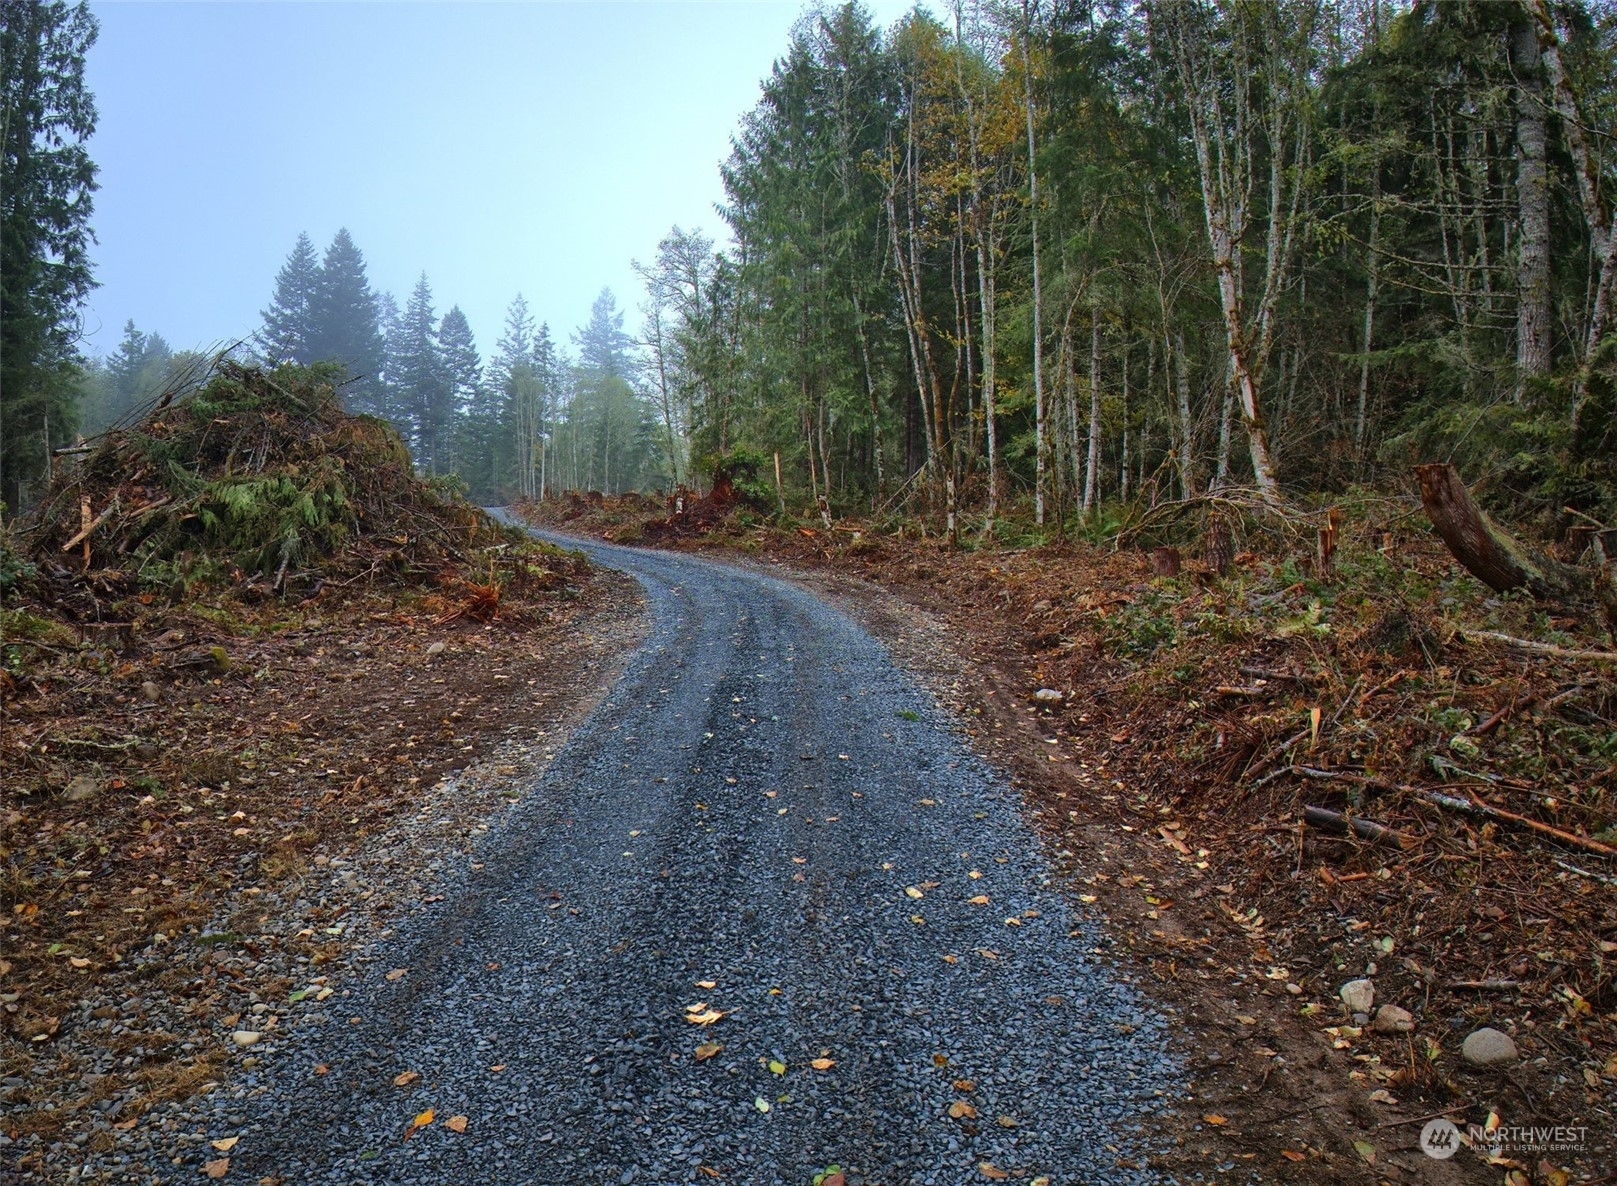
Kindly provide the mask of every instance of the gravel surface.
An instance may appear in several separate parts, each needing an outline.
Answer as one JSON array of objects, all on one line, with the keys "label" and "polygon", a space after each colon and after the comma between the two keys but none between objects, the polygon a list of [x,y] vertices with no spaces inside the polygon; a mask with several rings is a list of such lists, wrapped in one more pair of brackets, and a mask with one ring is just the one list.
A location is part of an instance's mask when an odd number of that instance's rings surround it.
[{"label": "gravel surface", "polygon": [[286,1006],[300,1021],[229,1054],[239,1065],[226,1086],[188,1105],[173,1158],[177,1178],[228,1155],[228,1180],[305,1182],[762,1183],[803,1184],[834,1163],[852,1184],[949,1183],[1048,1176],[1052,1183],[1147,1182],[1156,1116],[1180,1088],[1160,1018],[1103,955],[1107,940],[1056,885],[1011,791],[869,635],[804,592],[764,576],[687,557],[587,544],[590,558],[638,577],[646,591],[651,633],[622,679],[539,779],[447,877],[444,900],[424,907],[372,950],[357,980]]}]

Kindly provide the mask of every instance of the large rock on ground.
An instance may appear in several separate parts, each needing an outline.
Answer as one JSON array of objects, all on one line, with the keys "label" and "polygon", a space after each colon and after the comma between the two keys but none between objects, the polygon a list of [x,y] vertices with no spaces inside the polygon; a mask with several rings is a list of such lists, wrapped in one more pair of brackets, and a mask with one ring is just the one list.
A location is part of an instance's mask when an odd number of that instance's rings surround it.
[{"label": "large rock on ground", "polygon": [[1516,1062],[1519,1057],[1516,1045],[1509,1035],[1490,1027],[1484,1027],[1468,1035],[1462,1044],[1461,1053],[1463,1059],[1471,1065],[1481,1067],[1507,1066]]},{"label": "large rock on ground", "polygon": [[1369,1013],[1374,1002],[1375,992],[1373,981],[1366,979],[1357,979],[1346,983],[1339,990],[1339,996],[1350,1013]]}]

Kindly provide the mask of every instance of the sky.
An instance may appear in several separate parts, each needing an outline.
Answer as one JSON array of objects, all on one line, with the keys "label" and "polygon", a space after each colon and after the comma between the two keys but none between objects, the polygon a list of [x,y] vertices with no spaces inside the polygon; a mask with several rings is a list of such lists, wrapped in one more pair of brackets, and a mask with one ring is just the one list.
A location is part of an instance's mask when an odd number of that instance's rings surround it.
[{"label": "sky", "polygon": [[[345,225],[367,260],[372,287],[405,301],[422,271],[428,275],[438,313],[460,304],[486,358],[518,291],[565,346],[603,287],[611,287],[633,330],[642,293],[630,263],[652,260],[658,242],[675,224],[722,239],[720,161],[805,5],[754,0],[747,3],[91,3],[102,29],[85,67],[100,119],[89,148],[100,169],[93,221],[97,281],[85,312],[85,349],[110,354],[128,318],[177,349],[202,348],[253,334],[270,299],[275,274],[302,231],[322,250]],[[894,0],[865,0],[877,23],[890,26],[911,6]]]}]

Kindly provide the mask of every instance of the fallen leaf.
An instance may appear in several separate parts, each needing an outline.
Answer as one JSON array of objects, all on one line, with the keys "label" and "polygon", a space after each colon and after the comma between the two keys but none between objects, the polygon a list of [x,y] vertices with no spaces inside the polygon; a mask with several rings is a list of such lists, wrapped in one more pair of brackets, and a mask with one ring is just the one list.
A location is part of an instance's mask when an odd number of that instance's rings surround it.
[{"label": "fallen leaf", "polygon": [[787,1065],[778,1060],[770,1060],[767,1065],[768,1069],[774,1074],[778,1075],[784,1075],[787,1070]]},{"label": "fallen leaf", "polygon": [[711,980],[706,980],[702,981],[696,982],[696,986],[705,990],[713,990],[716,986],[716,982]]},{"label": "fallen leaf", "polygon": [[940,1053],[932,1055],[932,1061],[935,1067],[943,1068],[948,1066],[949,1061],[946,1055]]},{"label": "fallen leaf", "polygon": [[323,1063],[315,1065],[314,1074],[317,1076],[323,1076],[329,1073],[329,1066]]},{"label": "fallen leaf", "polygon": [[953,1086],[956,1091],[965,1093],[969,1093],[975,1090],[975,1085],[974,1080],[963,1078],[954,1080]]},{"label": "fallen leaf", "polygon": [[698,1170],[707,1177],[716,1179],[722,1177],[720,1171],[705,1165],[699,1165]]},{"label": "fallen leaf", "polygon": [[393,1080],[394,1087],[405,1087],[417,1081],[420,1077],[419,1073],[412,1071],[406,1071],[396,1076]]},{"label": "fallen leaf", "polygon": [[1007,1180],[1011,1175],[989,1162],[980,1162],[977,1168],[982,1175],[989,1180],[998,1181]]},{"label": "fallen leaf", "polygon": [[409,969],[403,968],[396,968],[386,973],[385,979],[388,981],[396,981],[407,975]]},{"label": "fallen leaf", "polygon": [[698,1062],[703,1062],[719,1054],[724,1048],[722,1044],[709,1042],[699,1045],[694,1052],[694,1059]]},{"label": "fallen leaf", "polygon": [[755,1097],[754,1104],[755,1108],[761,1113],[766,1114],[770,1112],[771,1106],[768,1101],[761,1097]]},{"label": "fallen leaf", "polygon": [[1306,1155],[1302,1153],[1290,1150],[1282,1150],[1281,1155],[1288,1160],[1294,1162],[1300,1162],[1306,1160]]},{"label": "fallen leaf", "polygon": [[1236,1020],[1241,1024],[1245,1026],[1252,1026],[1257,1024],[1257,1019],[1253,1017],[1245,1015],[1236,1015]]},{"label": "fallen leaf", "polygon": [[1019,1121],[1008,1115],[999,1115],[996,1122],[1000,1127],[1008,1129],[1018,1127]]},{"label": "fallen leaf", "polygon": [[435,1114],[434,1110],[429,1108],[415,1116],[410,1125],[410,1130],[413,1131],[432,1125],[435,1119]]},{"label": "fallen leaf", "polygon": [[974,905],[985,906],[990,903],[989,896],[980,894],[967,899],[969,903]]},{"label": "fallen leaf", "polygon": [[835,1060],[826,1057],[812,1059],[810,1064],[812,1068],[818,1071],[825,1071],[830,1069],[836,1065]]},{"label": "fallen leaf", "polygon": [[970,870],[967,875],[970,880],[978,880],[982,878],[983,874],[977,869]]},{"label": "fallen leaf", "polygon": [[89,967],[91,962],[88,958],[78,957],[70,957],[69,961],[71,966],[77,969],[84,969]]},{"label": "fallen leaf", "polygon": [[1228,1123],[1227,1118],[1221,1115],[1215,1114],[1205,1114],[1203,1120],[1207,1123],[1214,1126],[1222,1126]]},{"label": "fallen leaf", "polygon": [[467,1116],[463,1115],[456,1115],[448,1119],[445,1123],[445,1127],[454,1133],[461,1134],[465,1133],[469,1121]]},{"label": "fallen leaf", "polygon": [[967,1101],[957,1100],[950,1104],[947,1110],[950,1117],[954,1119],[974,1119],[977,1115],[977,1109]]},{"label": "fallen leaf", "polygon": [[139,1121],[138,1117],[132,1117],[126,1120],[114,1123],[111,1128],[123,1131],[128,1131],[136,1127]]},{"label": "fallen leaf", "polygon": [[956,965],[958,962],[958,957],[952,954],[946,954],[941,957],[944,962],[950,965]]},{"label": "fallen leaf", "polygon": [[1354,1147],[1367,1164],[1374,1165],[1377,1159],[1376,1149],[1367,1141],[1358,1140],[1353,1142]]},{"label": "fallen leaf", "polygon": [[1007,917],[1004,921],[1007,926],[1018,927],[1022,926],[1022,921],[1020,918],[1012,917]]},{"label": "fallen leaf", "polygon": [[709,1026],[726,1016],[725,1012],[712,1009],[705,1009],[700,1012],[688,1012],[685,1017],[688,1022],[701,1026]]},{"label": "fallen leaf", "polygon": [[202,1168],[203,1175],[211,1179],[222,1179],[228,1171],[230,1166],[230,1159],[226,1157],[212,1160],[205,1162]]},{"label": "fallen leaf", "polygon": [[922,899],[924,895],[923,891],[915,886],[910,886],[905,888],[904,893],[912,899],[917,900]]},{"label": "fallen leaf", "polygon": [[212,1148],[221,1153],[229,1153],[236,1145],[240,1140],[239,1136],[219,1139],[210,1142]]}]

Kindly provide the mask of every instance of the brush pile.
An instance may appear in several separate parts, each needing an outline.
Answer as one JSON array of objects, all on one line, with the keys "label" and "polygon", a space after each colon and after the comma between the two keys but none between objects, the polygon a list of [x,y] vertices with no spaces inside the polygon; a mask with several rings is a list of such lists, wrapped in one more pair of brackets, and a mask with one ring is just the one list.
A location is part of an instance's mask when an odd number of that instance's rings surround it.
[{"label": "brush pile", "polygon": [[48,575],[102,586],[111,591],[170,589],[179,597],[192,585],[232,583],[245,593],[267,596],[363,582],[417,583],[467,565],[472,550],[505,538],[501,528],[451,490],[415,476],[404,443],[384,420],[344,414],[330,371],[289,366],[269,371],[221,359],[208,381],[188,394],[163,398],[141,422],[98,437],[76,466],[66,468],[21,529],[22,550]]}]

